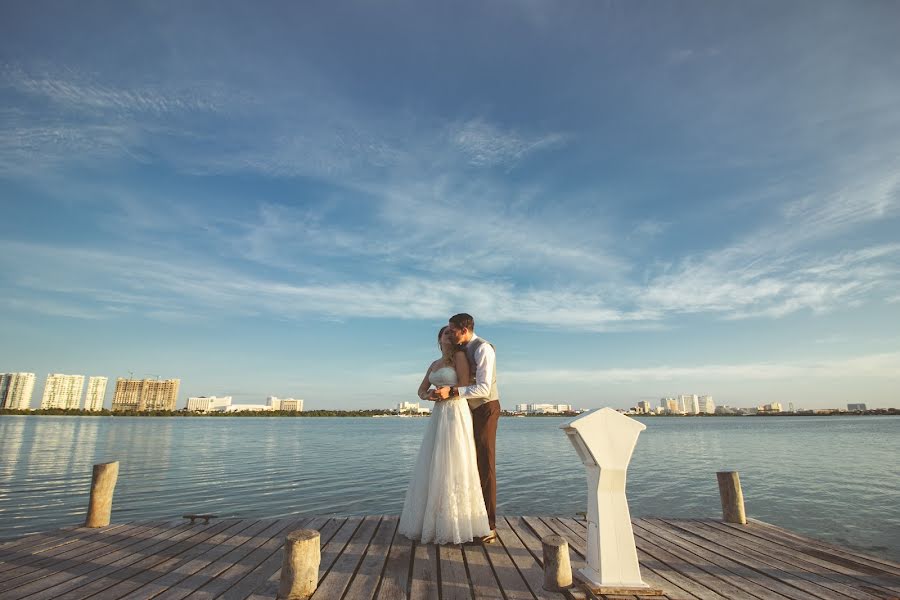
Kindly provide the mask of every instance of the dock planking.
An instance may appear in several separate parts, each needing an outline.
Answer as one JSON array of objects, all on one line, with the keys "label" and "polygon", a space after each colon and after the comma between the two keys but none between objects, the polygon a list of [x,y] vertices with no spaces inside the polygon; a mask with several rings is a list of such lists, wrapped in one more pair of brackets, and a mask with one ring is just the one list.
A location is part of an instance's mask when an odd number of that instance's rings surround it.
[{"label": "dock planking", "polygon": [[[97,530],[74,527],[7,540],[0,544],[0,600],[149,600],[153,599],[262,600],[275,598],[279,583],[283,539],[291,529],[310,528],[320,531],[321,551],[319,586],[311,600],[410,600],[414,599],[459,600],[563,600],[569,595],[544,590],[541,538],[554,533],[568,539],[573,570],[586,566],[587,529],[583,520],[549,516],[509,516],[498,519],[498,541],[489,545],[440,546],[417,544],[399,534],[396,516],[339,517],[309,516],[278,519],[224,519],[208,524],[171,521],[118,523]],[[645,518],[632,520],[643,579],[652,586],[663,590],[666,600],[720,600],[724,598],[822,600],[884,600],[900,598],[900,563],[817,540],[753,519],[743,526],[714,520]],[[641,600],[641,596],[606,596],[607,600]]]}]

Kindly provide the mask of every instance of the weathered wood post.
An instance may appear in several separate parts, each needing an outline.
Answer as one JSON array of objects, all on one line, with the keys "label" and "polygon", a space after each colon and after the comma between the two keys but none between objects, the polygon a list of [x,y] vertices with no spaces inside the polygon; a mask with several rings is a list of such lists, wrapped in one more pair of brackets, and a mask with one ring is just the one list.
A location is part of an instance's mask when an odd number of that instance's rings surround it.
[{"label": "weathered wood post", "polygon": [[544,567],[544,579],[543,586],[546,591],[561,591],[571,586],[573,582],[570,561],[568,544],[566,539],[558,535],[549,535],[542,538],[543,561]]},{"label": "weathered wood post", "polygon": [[320,534],[317,530],[301,529],[290,532],[285,539],[284,554],[277,600],[306,600],[315,592],[318,582],[318,574],[320,562]]},{"label": "weathered wood post", "polygon": [[113,494],[117,479],[119,467],[119,461],[97,464],[93,466],[92,478],[88,511],[84,527],[91,528],[105,527],[110,524]]},{"label": "weathered wood post", "polygon": [[723,472],[717,472],[717,478],[723,514],[723,520],[730,523],[745,524],[747,523],[741,486],[738,471],[725,471]]}]

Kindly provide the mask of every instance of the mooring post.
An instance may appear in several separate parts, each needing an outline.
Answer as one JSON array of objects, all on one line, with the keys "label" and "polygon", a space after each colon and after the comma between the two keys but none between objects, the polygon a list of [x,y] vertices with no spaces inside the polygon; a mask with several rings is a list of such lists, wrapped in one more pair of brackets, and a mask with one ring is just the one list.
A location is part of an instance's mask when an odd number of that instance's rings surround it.
[{"label": "mooring post", "polygon": [[119,467],[119,461],[97,464],[93,466],[92,478],[88,511],[84,527],[95,528],[108,526],[110,522],[113,494],[117,479]]},{"label": "mooring post", "polygon": [[546,591],[561,591],[570,587],[573,583],[568,544],[566,539],[558,535],[549,535],[542,538],[543,561],[544,567],[544,579],[543,586]]},{"label": "mooring post", "polygon": [[730,523],[745,524],[747,523],[741,486],[738,471],[725,471],[723,472],[717,472],[717,478],[723,514],[723,520]]},{"label": "mooring post", "polygon": [[278,600],[307,600],[317,588],[320,559],[320,534],[317,530],[301,529],[290,532],[286,537],[279,589],[277,596]]}]

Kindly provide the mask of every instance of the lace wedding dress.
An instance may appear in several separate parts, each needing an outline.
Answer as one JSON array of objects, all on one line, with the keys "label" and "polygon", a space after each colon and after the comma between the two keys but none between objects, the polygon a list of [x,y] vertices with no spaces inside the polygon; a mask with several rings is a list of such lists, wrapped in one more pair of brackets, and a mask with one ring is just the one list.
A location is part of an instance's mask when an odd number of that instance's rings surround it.
[{"label": "lace wedding dress", "polygon": [[[489,534],[490,530],[477,467],[471,412],[465,399],[435,402],[422,442],[399,522],[399,532],[409,538],[425,543],[448,544],[460,544]],[[443,367],[429,374],[429,380],[435,387],[457,385],[456,373],[452,367]]]}]

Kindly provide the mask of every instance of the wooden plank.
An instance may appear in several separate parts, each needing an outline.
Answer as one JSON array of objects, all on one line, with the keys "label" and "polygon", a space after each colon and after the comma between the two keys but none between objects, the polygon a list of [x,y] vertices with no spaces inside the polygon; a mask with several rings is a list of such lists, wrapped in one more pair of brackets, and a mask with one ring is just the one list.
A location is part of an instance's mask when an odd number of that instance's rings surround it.
[{"label": "wooden plank", "polygon": [[327,544],[323,544],[321,555],[319,583],[320,585],[343,551],[357,529],[364,520],[359,517],[342,518],[343,522],[339,529]]},{"label": "wooden plank", "polygon": [[765,537],[806,556],[814,557],[827,562],[832,568],[836,565],[850,569],[858,573],[857,577],[865,582],[867,589],[888,591],[892,596],[900,597],[900,577],[887,572],[882,569],[839,549],[832,551],[829,545],[822,543],[807,545],[804,539],[788,531],[766,524],[754,522],[746,526],[755,534]]},{"label": "wooden plank", "polygon": [[[686,556],[692,556],[691,561],[697,564],[706,571],[727,582],[742,592],[760,598],[771,599],[791,598],[781,589],[783,585],[771,578],[763,577],[750,569],[687,541],[682,538],[651,523],[647,519],[642,519],[638,527],[644,531],[646,535],[653,536],[655,544],[660,545],[666,544],[671,552]],[[806,593],[801,600],[810,600]],[[800,593],[798,589],[796,593],[799,597]]]},{"label": "wooden plank", "polygon": [[[666,569],[665,565],[655,558],[645,553],[638,547],[637,549],[642,579],[650,586],[664,591],[666,596],[674,600],[694,600],[698,598],[704,598],[710,591],[677,573]],[[544,517],[540,519],[559,535],[563,535],[570,543],[570,547],[579,554],[582,560],[586,561],[587,547],[587,531],[582,522],[571,519],[555,517]]]},{"label": "wooden plank", "polygon": [[758,527],[779,533],[794,539],[808,547],[812,547],[853,560],[857,561],[861,564],[900,577],[900,564],[885,557],[881,557],[869,554],[850,548],[839,546],[824,540],[807,536],[797,532],[786,529],[776,525],[748,517],[749,522]]},{"label": "wooden plank", "polygon": [[702,568],[703,562],[696,556],[685,552],[681,549],[645,532],[636,526],[641,522],[636,520],[634,530],[636,544],[640,553],[650,556],[663,566],[655,571],[670,580],[677,579],[679,586],[705,600],[712,598],[717,600],[735,598],[748,599],[754,597],[716,576],[716,570],[706,570]]},{"label": "wooden plank", "polygon": [[377,590],[381,575],[384,570],[394,536],[399,522],[398,518],[384,516],[381,520],[375,533],[368,547],[365,552],[364,557],[345,595],[346,598],[356,600],[372,600]]},{"label": "wooden plank", "polygon": [[890,597],[898,596],[896,592],[887,587],[880,585],[878,578],[863,573],[852,566],[848,566],[839,561],[831,561],[821,557],[818,553],[808,553],[801,547],[793,545],[785,545],[782,540],[776,539],[767,532],[760,531],[750,523],[739,528],[732,528],[729,524],[713,521],[706,521],[707,526],[722,530],[727,534],[750,544],[764,552],[782,557],[791,564],[805,566],[825,577],[855,587],[862,586],[872,594]]},{"label": "wooden plank", "polygon": [[141,536],[137,542],[111,546],[103,553],[86,560],[80,560],[76,566],[40,579],[9,592],[4,593],[4,600],[15,600],[26,597],[37,600],[44,599],[53,600],[68,591],[118,568],[140,559],[143,552],[150,553],[157,549],[163,548],[170,544],[170,538],[180,536],[184,532],[183,528],[154,528],[149,531],[147,536]]},{"label": "wooden plank", "polygon": [[[655,519],[642,519],[645,527],[657,528],[661,535],[665,535],[701,549],[709,553],[709,559],[720,564],[725,564],[735,573],[789,598],[800,600],[819,600],[823,598],[841,598],[829,590],[808,583],[777,567],[756,559],[746,552],[736,552],[732,549],[663,521]],[[723,559],[728,562],[722,563]]]},{"label": "wooden plank", "polygon": [[801,561],[792,561],[792,554],[775,552],[760,545],[745,541],[736,535],[732,535],[709,526],[706,522],[698,520],[678,520],[668,522],[670,526],[678,528],[713,542],[736,553],[758,561],[785,581],[801,587],[807,591],[828,600],[850,599],[855,600],[874,600],[879,597],[867,593],[860,589],[830,580],[809,564],[804,565]]},{"label": "wooden plank", "polygon": [[[4,581],[12,577],[7,573],[11,570],[29,565],[33,565],[38,568],[43,565],[50,564],[64,557],[86,552],[93,548],[125,539],[132,533],[149,528],[152,524],[146,523],[134,523],[104,531],[95,530],[73,535],[70,539],[57,541],[38,548],[32,552],[26,549],[19,553],[11,554],[6,557],[6,562],[0,565],[0,581]],[[52,559],[47,557],[57,557]]]},{"label": "wooden plank", "polygon": [[197,525],[195,535],[180,543],[184,550],[177,552],[182,548],[174,548],[164,556],[160,557],[163,561],[159,562],[146,561],[142,563],[143,571],[123,581],[114,575],[97,581],[91,584],[91,588],[97,588],[102,581],[110,580],[113,582],[107,588],[103,589],[103,597],[118,598],[137,589],[168,572],[178,563],[203,551],[209,541],[217,535],[237,525],[239,520],[229,519],[207,526]]},{"label": "wooden plank", "polygon": [[375,596],[376,600],[407,600],[409,593],[408,583],[411,576],[413,542],[404,536],[395,528],[394,534],[385,565]]},{"label": "wooden plank", "polygon": [[[483,546],[497,579],[501,584],[502,589],[508,600],[533,600],[535,597],[516,566],[505,545],[499,541]],[[498,539],[502,535],[498,530]]]},{"label": "wooden plank", "polygon": [[202,542],[180,557],[164,562],[165,570],[161,566],[153,570],[156,577],[128,594],[129,600],[147,600],[165,592],[171,587],[199,570],[220,555],[224,554],[237,545],[236,536],[250,532],[252,527],[262,527],[262,521],[250,520],[239,520],[234,522],[225,529]]},{"label": "wooden plank", "polygon": [[45,549],[51,548],[78,540],[92,534],[101,534],[118,529],[127,525],[134,525],[130,522],[112,524],[106,528],[98,529],[79,527],[72,527],[62,528],[46,532],[32,534],[8,541],[0,547],[0,563],[6,562],[7,556],[17,557],[22,555],[22,553],[35,554]]},{"label": "wooden plank", "polygon": [[[284,529],[282,522],[267,520],[260,520],[221,544],[220,548],[215,548],[191,562],[187,568],[191,573],[177,581],[166,590],[156,597],[160,600],[180,600],[204,585],[211,579],[227,568],[237,560],[253,550],[259,543]],[[255,540],[259,540],[258,544],[254,544]]]},{"label": "wooden plank", "polygon": [[319,585],[312,597],[318,600],[322,599],[341,598],[348,587],[357,569],[363,558],[380,521],[380,517],[374,516],[366,516],[334,562],[327,574],[320,580]]},{"label": "wooden plank", "polygon": [[322,527],[329,521],[329,517],[308,517],[300,519],[300,523],[290,526],[280,536],[275,537],[264,545],[271,550],[275,546],[267,558],[245,576],[230,586],[217,600],[239,600],[245,598],[267,582],[275,573],[280,571],[283,560],[285,538],[292,531],[296,529],[310,529],[320,531],[320,543],[322,535]]},{"label": "wooden plank", "polygon": [[286,519],[282,520],[263,520],[264,529],[254,532],[252,536],[245,536],[241,543],[216,560],[210,563],[202,569],[179,583],[176,590],[171,589],[161,595],[159,599],[176,600],[184,598],[206,597],[202,589],[209,585],[226,571],[274,537],[278,537],[294,523],[294,519]]},{"label": "wooden plank", "polygon": [[469,600],[473,597],[470,586],[461,545],[443,545],[438,547],[438,555],[440,563],[440,595],[442,600]]},{"label": "wooden plank", "polygon": [[[252,592],[247,598],[249,600],[270,600],[276,596],[280,584],[281,564],[279,563],[278,568],[263,584],[254,588]],[[327,545],[336,534],[347,525],[346,519],[340,518],[330,518],[323,524],[320,520],[315,528],[320,532],[320,543],[323,548]],[[320,564],[320,574],[321,572],[321,562]]]},{"label": "wooden plank", "polygon": [[432,544],[422,544],[416,543],[413,550],[413,556],[412,577],[410,587],[410,598],[415,600],[422,599],[435,600],[439,598],[438,575],[438,559],[436,546]]},{"label": "wooden plank", "polygon": [[462,550],[467,567],[474,597],[477,600],[497,600],[502,599],[501,585],[494,573],[484,548],[480,545],[465,545]]},{"label": "wooden plank", "polygon": [[208,527],[195,527],[182,523],[172,529],[180,532],[170,537],[157,537],[158,542],[137,552],[122,552],[120,558],[99,569],[95,569],[79,577],[71,579],[51,590],[53,600],[79,600],[101,592],[106,597],[115,597],[108,589],[119,583],[129,583],[136,581],[134,587],[139,586],[141,579],[154,576],[153,567],[171,557],[176,557],[216,533],[214,528],[223,529],[227,522]]},{"label": "wooden plank", "polygon": [[275,530],[271,527],[265,531],[272,534],[254,549],[221,572],[208,582],[187,597],[192,600],[211,600],[218,597],[235,585],[243,578],[258,567],[271,555],[283,546],[285,537],[288,532],[301,528],[303,523],[309,519],[299,518],[287,518],[276,521],[284,524],[282,528]]},{"label": "wooden plank", "polygon": [[109,552],[111,548],[116,549],[139,543],[163,530],[158,524],[146,524],[125,530],[120,534],[113,534],[105,539],[91,536],[92,541],[67,545],[41,554],[37,560],[31,560],[24,556],[19,567],[14,564],[12,568],[0,574],[0,592],[18,587],[34,580],[50,576],[64,570],[76,568],[96,556]]},{"label": "wooden plank", "polygon": [[519,518],[502,518],[497,519],[497,532],[502,537],[500,541],[504,546],[534,596],[540,600],[560,600],[564,598],[562,594],[548,591],[543,589],[543,569],[522,541],[518,535],[529,535],[524,531],[517,535],[516,528],[524,528]]}]

